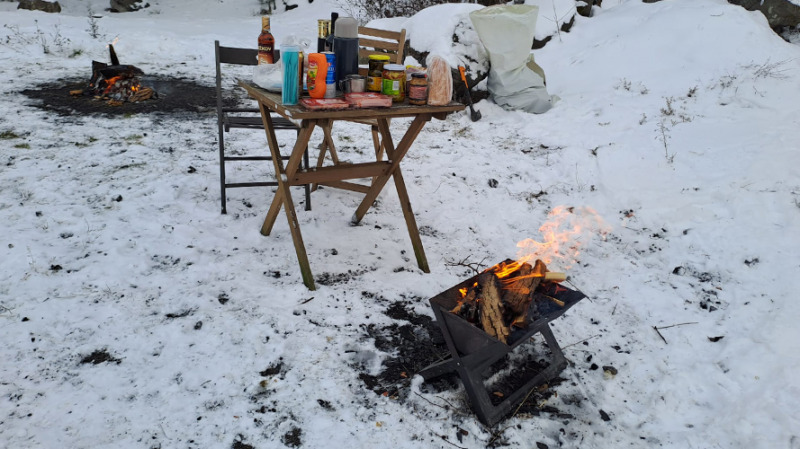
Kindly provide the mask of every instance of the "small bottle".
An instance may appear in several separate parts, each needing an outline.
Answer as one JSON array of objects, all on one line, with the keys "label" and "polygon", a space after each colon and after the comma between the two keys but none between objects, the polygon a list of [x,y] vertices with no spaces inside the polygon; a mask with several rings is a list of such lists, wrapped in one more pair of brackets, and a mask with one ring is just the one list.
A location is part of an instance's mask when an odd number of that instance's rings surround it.
[{"label": "small bottle", "polygon": [[331,21],[326,19],[319,19],[318,22],[318,31],[317,52],[321,53],[325,51],[330,51],[327,47],[327,40],[330,33],[331,25]]},{"label": "small bottle", "polygon": [[326,81],[328,69],[327,57],[322,53],[312,53],[308,55],[308,64],[307,83],[309,94],[312,98],[324,98],[326,91]]},{"label": "small bottle", "polygon": [[275,61],[275,40],[270,31],[270,20],[269,16],[262,16],[262,31],[258,38],[258,64],[273,64]]},{"label": "small bottle", "polygon": [[428,87],[427,75],[424,73],[413,73],[408,86],[408,100],[409,104],[418,105],[424,105],[427,103]]}]

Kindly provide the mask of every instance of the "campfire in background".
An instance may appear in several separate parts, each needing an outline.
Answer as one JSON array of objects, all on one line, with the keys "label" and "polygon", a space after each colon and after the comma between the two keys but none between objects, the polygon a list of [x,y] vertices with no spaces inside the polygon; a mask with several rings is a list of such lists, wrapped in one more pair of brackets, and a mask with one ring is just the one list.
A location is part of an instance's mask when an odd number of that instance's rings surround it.
[{"label": "campfire in background", "polygon": [[142,86],[139,78],[145,74],[142,70],[132,65],[121,65],[113,47],[110,43],[109,48],[111,65],[96,61],[92,61],[92,76],[85,89],[71,90],[70,94],[74,96],[92,96],[97,99],[108,100],[109,105],[120,105],[126,102],[138,102],[158,97],[156,93],[152,88]]},{"label": "campfire in background", "polygon": [[533,320],[539,318],[528,314],[537,314],[539,307],[531,307],[532,301],[549,301],[560,307],[565,307],[563,301],[542,292],[547,291],[558,292],[560,287],[551,285],[566,280],[566,273],[549,271],[546,264],[557,260],[568,270],[577,259],[582,237],[587,236],[586,232],[605,234],[607,230],[597,215],[593,210],[556,207],[549,215],[550,220],[538,229],[544,237],[543,243],[529,238],[516,244],[521,249],[517,260],[506,260],[485,270],[477,276],[473,284],[459,289],[460,297],[450,312],[481,328],[489,335],[506,344],[513,327],[524,329]]}]

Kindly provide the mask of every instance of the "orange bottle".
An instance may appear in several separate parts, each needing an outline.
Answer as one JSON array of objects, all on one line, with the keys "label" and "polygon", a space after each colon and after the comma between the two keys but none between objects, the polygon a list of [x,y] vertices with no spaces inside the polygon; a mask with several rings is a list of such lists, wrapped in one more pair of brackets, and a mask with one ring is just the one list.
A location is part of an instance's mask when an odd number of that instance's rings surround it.
[{"label": "orange bottle", "polygon": [[309,94],[313,98],[322,98],[325,96],[326,86],[326,78],[328,70],[328,63],[325,55],[321,53],[312,53],[308,55],[308,68],[306,82]]}]

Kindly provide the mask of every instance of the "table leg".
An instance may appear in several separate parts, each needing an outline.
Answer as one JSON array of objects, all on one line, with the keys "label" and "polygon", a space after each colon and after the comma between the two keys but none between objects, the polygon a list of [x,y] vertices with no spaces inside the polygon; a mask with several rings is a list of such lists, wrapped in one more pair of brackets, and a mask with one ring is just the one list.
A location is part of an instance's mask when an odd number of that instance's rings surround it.
[{"label": "table leg", "polygon": [[430,120],[430,116],[421,115],[416,117],[401,140],[396,150],[392,141],[387,119],[378,119],[378,126],[382,136],[383,143],[388,159],[393,163],[386,175],[380,176],[373,181],[372,186],[356,212],[353,223],[358,223],[372,204],[380,191],[385,186],[390,174],[393,178],[417,262],[419,267],[426,273],[430,272],[429,267],[411,205],[399,164],[426,122]]},{"label": "table leg", "polygon": [[432,117],[428,114],[420,114],[414,119],[395,150],[394,146],[388,125],[388,120],[384,118],[378,119],[379,128],[382,134],[383,144],[388,159],[392,164],[386,174],[378,177],[374,180],[370,189],[365,196],[355,213],[352,219],[352,224],[358,224],[371,206],[385,185],[389,178],[397,168],[413,142],[425,124]]},{"label": "table leg", "polygon": [[404,215],[415,256],[417,260],[419,268],[426,273],[430,273],[430,271],[413,212],[410,201],[401,171],[398,166],[394,172],[393,177],[402,210]]},{"label": "table leg", "polygon": [[261,113],[272,157],[278,183],[278,188],[261,230],[262,235],[269,235],[282,205],[286,213],[289,226],[296,252],[304,284],[311,290],[316,289],[309,263],[288,182],[289,176],[293,176],[299,167],[304,153],[309,141],[315,125],[315,121],[303,121],[299,134],[286,168],[284,168],[274,131],[273,123],[268,110],[260,104]]}]

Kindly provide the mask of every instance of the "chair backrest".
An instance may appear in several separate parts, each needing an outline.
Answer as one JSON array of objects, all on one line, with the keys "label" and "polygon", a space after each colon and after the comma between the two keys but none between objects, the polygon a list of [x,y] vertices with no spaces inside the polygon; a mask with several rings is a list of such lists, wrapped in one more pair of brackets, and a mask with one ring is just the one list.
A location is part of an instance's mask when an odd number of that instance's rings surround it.
[{"label": "chair backrest", "polygon": [[390,63],[403,64],[404,60],[404,53],[406,30],[394,31],[358,26],[359,42],[359,59],[361,63],[366,63],[370,54],[390,55]]},{"label": "chair backrest", "polygon": [[[258,111],[258,108],[247,108],[223,107],[222,72],[221,64],[225,64],[249,66],[254,66],[258,64],[257,58],[258,50],[254,48],[245,48],[221,46],[218,41],[215,41],[216,88],[217,106],[218,120],[222,121],[224,112],[249,112]],[[278,49],[275,49],[275,55],[276,63],[280,58],[280,53]]]}]

